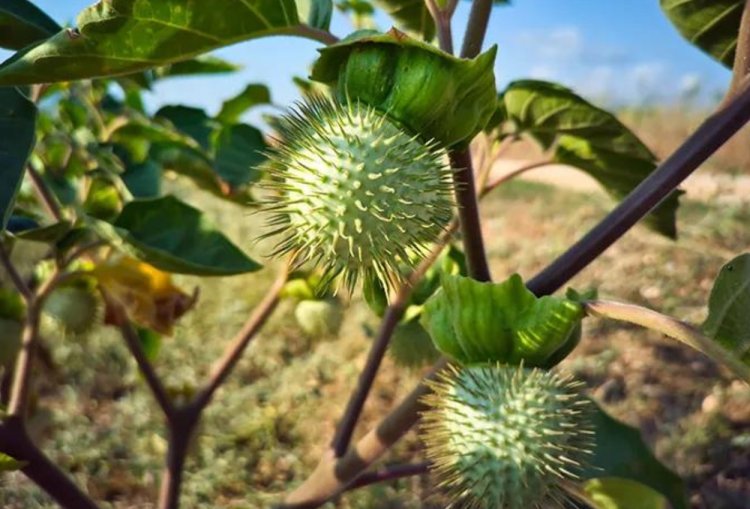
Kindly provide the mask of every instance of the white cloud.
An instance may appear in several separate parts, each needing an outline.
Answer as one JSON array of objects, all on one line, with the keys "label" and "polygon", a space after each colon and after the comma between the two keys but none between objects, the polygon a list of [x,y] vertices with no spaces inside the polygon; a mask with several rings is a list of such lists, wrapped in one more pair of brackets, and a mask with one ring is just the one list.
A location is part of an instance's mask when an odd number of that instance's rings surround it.
[{"label": "white cloud", "polygon": [[528,73],[530,78],[542,80],[554,80],[558,78],[559,74],[557,68],[553,66],[545,64],[538,64],[533,66],[532,66]]},{"label": "white cloud", "polygon": [[519,34],[518,39],[519,43],[523,46],[536,57],[546,60],[569,60],[577,58],[581,53],[583,49],[583,38],[579,29],[575,27],[559,27],[548,31],[525,31]]}]

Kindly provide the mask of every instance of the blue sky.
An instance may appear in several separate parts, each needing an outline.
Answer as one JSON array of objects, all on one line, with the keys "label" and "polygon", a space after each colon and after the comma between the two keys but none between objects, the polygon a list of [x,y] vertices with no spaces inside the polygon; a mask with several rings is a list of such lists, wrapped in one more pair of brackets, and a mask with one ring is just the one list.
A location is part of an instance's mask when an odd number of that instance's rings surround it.
[{"label": "blue sky", "polygon": [[[689,90],[699,88],[701,97],[708,99],[720,94],[730,78],[729,72],[683,40],[660,11],[658,0],[515,0],[512,6],[495,8],[484,48],[493,43],[499,44],[496,74],[500,86],[515,79],[531,77],[554,80],[571,87],[596,102],[605,104],[675,102]],[[215,113],[223,100],[244,88],[248,82],[263,82],[271,86],[274,103],[284,106],[299,97],[289,78],[293,75],[305,76],[316,55],[317,43],[298,38],[274,37],[243,43],[217,51],[216,55],[242,65],[242,71],[228,76],[168,80],[156,86],[146,103],[153,109],[162,104],[182,103],[202,107]],[[90,0],[35,0],[36,4],[61,23],[72,22],[79,11],[94,2]],[[462,1],[453,21],[457,48],[468,16],[470,2]],[[331,29],[337,36],[344,36],[353,29],[346,18],[337,15]],[[380,15],[376,21],[381,29],[390,28],[390,19]]]}]

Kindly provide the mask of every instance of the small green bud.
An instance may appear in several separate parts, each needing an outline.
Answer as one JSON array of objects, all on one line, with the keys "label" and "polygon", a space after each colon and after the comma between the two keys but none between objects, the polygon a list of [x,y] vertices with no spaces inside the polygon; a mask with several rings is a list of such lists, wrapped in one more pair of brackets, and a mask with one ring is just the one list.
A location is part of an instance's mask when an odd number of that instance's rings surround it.
[{"label": "small green bud", "polygon": [[548,371],[503,365],[477,365],[464,368],[449,367],[430,385],[434,392],[422,400],[428,408],[422,416],[421,434],[439,486],[445,489],[456,506],[480,509],[546,509],[563,506],[567,496],[561,484],[577,479],[589,460],[593,446],[592,403],[581,394],[582,384]]},{"label": "small green bud", "polygon": [[68,286],[59,288],[52,292],[44,303],[44,312],[48,315],[67,332],[75,334],[82,334],[89,331],[100,316],[100,301],[96,289],[82,286]]},{"label": "small green bud", "polygon": [[336,336],[340,329],[343,319],[343,310],[340,302],[336,299],[327,299],[323,300],[304,300],[298,303],[294,311],[295,318],[301,329],[309,336],[315,338]]},{"label": "small green bud", "polygon": [[351,289],[360,277],[379,280],[389,289],[402,279],[400,268],[404,264],[413,265],[425,253],[426,245],[438,239],[453,215],[451,171],[445,161],[444,152],[431,143],[426,144],[374,109],[359,103],[342,104],[319,98],[301,106],[281,121],[282,145],[271,155],[271,189],[279,194],[265,205],[265,210],[273,214],[269,224],[274,228],[266,236],[279,235],[281,239],[275,251],[276,255],[289,253],[297,267],[309,262],[322,268],[324,273],[323,281],[328,282],[340,275],[345,286]]}]

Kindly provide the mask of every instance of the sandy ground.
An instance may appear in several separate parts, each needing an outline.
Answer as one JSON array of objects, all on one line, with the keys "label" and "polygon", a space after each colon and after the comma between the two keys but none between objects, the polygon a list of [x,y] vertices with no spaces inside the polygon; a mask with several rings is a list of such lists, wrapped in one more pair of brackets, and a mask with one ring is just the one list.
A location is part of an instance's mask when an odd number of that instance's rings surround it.
[{"label": "sandy ground", "polygon": [[[750,200],[750,176],[738,176],[703,173],[699,170],[680,186],[686,192],[689,199],[716,203],[734,204]],[[518,178],[559,186],[582,192],[603,192],[601,187],[595,180],[585,173],[572,167],[557,164],[553,164],[532,170]],[[531,162],[522,160],[501,160],[496,163],[492,172],[491,179],[504,175]]]}]

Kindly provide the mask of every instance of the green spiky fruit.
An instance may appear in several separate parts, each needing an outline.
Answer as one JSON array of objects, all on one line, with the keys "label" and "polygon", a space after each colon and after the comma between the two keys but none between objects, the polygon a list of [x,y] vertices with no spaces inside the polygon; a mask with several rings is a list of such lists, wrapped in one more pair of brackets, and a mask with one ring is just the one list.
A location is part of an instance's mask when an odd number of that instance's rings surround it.
[{"label": "green spiky fruit", "polygon": [[272,188],[279,194],[264,207],[273,214],[270,224],[274,229],[267,235],[280,235],[275,254],[290,253],[298,266],[310,261],[323,269],[325,282],[341,274],[343,284],[351,290],[359,277],[378,278],[388,289],[401,279],[399,267],[405,264],[413,265],[425,251],[427,245],[437,239],[452,217],[451,172],[445,161],[444,152],[433,143],[426,143],[371,107],[358,103],[342,104],[326,99],[318,98],[300,107],[281,120],[282,145],[271,156]]},{"label": "green spiky fruit", "polygon": [[445,489],[456,506],[474,509],[536,509],[562,507],[567,499],[562,484],[576,479],[589,458],[593,440],[590,401],[580,393],[581,384],[548,371],[503,365],[477,365],[465,368],[452,367],[442,372],[437,381],[431,383],[432,394],[423,399],[429,409],[422,415],[422,436],[439,485]]},{"label": "green spiky fruit", "polygon": [[96,289],[79,286],[60,287],[50,294],[44,305],[44,312],[48,315],[67,332],[75,334],[82,334],[90,330],[99,316],[100,303]]},{"label": "green spiky fruit", "polygon": [[304,300],[298,303],[295,309],[295,318],[301,329],[308,335],[313,338],[337,336],[343,320],[343,310],[340,302],[336,299],[325,299],[323,300]]}]

